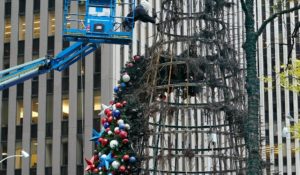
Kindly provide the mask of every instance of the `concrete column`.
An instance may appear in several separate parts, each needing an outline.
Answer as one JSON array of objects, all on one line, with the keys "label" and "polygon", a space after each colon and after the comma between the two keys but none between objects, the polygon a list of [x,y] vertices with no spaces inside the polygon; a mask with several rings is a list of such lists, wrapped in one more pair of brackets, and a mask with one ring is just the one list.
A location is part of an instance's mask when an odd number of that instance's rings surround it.
[{"label": "concrete column", "polygon": [[[89,158],[92,156],[93,150],[92,144],[94,144],[88,139],[91,138],[93,126],[93,122],[94,112],[93,114],[94,109],[94,68],[94,54],[89,54],[85,59],[85,84],[84,105],[84,131],[83,140],[84,148],[83,159],[85,158]],[[100,80],[95,80],[96,81],[102,81]],[[85,162],[84,160],[84,164],[85,166]]]},{"label": "concrete column", "polygon": [[113,64],[114,63],[113,59],[114,59],[113,49],[113,45],[109,45],[103,44],[101,47],[101,103],[105,103],[106,104],[111,100],[113,99],[114,77]]},{"label": "concrete column", "polygon": [[[7,142],[8,148],[8,155],[15,155],[16,151],[15,152],[16,138],[16,104],[17,90],[17,86],[14,86],[9,89],[9,104],[8,108],[9,113],[8,118],[8,138]],[[12,0],[11,3],[11,28],[10,49],[10,67],[16,66],[17,65],[18,53],[18,42],[19,30],[18,32],[19,26],[19,0]],[[8,159],[7,162],[7,175],[14,175],[15,169],[15,159]]]},{"label": "concrete column", "polygon": [[[23,89],[24,95],[23,101],[24,107],[23,128],[22,145],[22,149],[23,149],[30,154],[31,154],[31,146],[35,146],[31,144],[31,130],[32,108],[32,102],[31,98],[32,92],[31,93],[32,89],[31,79],[24,82],[24,91]],[[28,62],[32,60],[32,56],[33,30],[34,26],[33,25],[33,1],[27,1],[26,3],[25,20],[26,25],[25,40],[25,53],[24,62]],[[22,166],[22,175],[29,175],[30,173],[30,158],[26,159],[23,159]]]},{"label": "concrete column", "polygon": [[[39,116],[38,121],[38,136],[37,157],[38,158],[37,165],[37,174],[45,174],[45,149],[46,143],[45,145],[46,125],[46,112],[47,100],[46,102],[47,96],[47,75],[45,74],[40,76],[39,75],[38,100],[38,112]],[[48,30],[49,21],[48,16],[48,0],[41,0],[40,9],[40,34],[39,51],[39,55],[40,57],[44,57],[47,53]]]},{"label": "concrete column", "polygon": [[[60,175],[61,173],[61,129],[62,107],[62,76],[61,72],[54,71],[54,78],[53,107],[53,145],[52,143],[53,148],[52,153],[53,153],[52,162],[52,175]],[[55,54],[59,53],[62,49],[62,35],[63,13],[63,1],[59,0],[55,0],[55,24],[56,28],[55,33]]]},{"label": "concrete column", "polygon": [[[78,63],[74,63],[71,67],[70,65],[69,74],[69,116],[68,143],[68,174],[76,174],[77,167],[76,166],[77,160],[76,162],[77,154],[77,124],[77,108],[78,98],[77,100],[78,92],[77,86],[78,84]],[[77,14],[78,12],[78,2],[76,1],[71,1],[71,8],[70,12],[73,14]],[[74,22],[71,22],[71,27],[76,27],[78,23]],[[76,20],[79,18],[76,16],[71,16],[71,19]]]}]

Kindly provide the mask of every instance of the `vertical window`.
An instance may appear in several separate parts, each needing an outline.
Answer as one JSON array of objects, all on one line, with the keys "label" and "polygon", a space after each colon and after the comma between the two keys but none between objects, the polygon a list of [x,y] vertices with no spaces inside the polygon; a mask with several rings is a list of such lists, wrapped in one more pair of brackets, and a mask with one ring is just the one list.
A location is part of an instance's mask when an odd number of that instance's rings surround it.
[{"label": "vertical window", "polygon": [[101,49],[97,49],[95,54],[94,63],[94,89],[100,89],[101,87]]},{"label": "vertical window", "polygon": [[31,142],[31,146],[30,159],[30,168],[36,168],[37,164],[37,148],[38,144],[36,140],[32,140]]},{"label": "vertical window", "polygon": [[36,13],[40,11],[40,0],[34,0],[34,12]]},{"label": "vertical window", "polygon": [[40,36],[40,15],[39,14],[35,14],[34,17],[33,32],[33,38],[39,38]]},{"label": "vertical window", "polygon": [[11,15],[11,0],[6,0],[5,5],[5,17],[7,17]]},{"label": "vertical window", "polygon": [[63,116],[63,120],[67,120],[69,117],[69,100],[68,95],[64,95],[62,105]]},{"label": "vertical window", "polygon": [[3,65],[3,69],[5,69],[9,68],[10,60],[9,61],[10,55],[10,43],[5,43],[4,46],[4,52]]},{"label": "vertical window", "polygon": [[16,121],[16,125],[21,125],[23,124],[24,110],[23,101],[24,100],[21,99],[17,100],[17,112]]},{"label": "vertical window", "polygon": [[48,140],[46,140],[45,157],[46,158],[45,165],[47,167],[51,167],[52,163],[52,140],[50,139]]},{"label": "vertical window", "polygon": [[11,32],[11,20],[8,16],[8,18],[5,18],[5,37],[4,42],[6,43],[10,42]]},{"label": "vertical window", "polygon": [[[20,157],[16,157],[15,160],[15,168],[17,169],[21,169],[22,165],[22,158]],[[21,154],[22,148],[22,143],[21,142],[17,142],[16,144],[15,153],[17,155],[21,155],[22,153]]]},{"label": "vertical window", "polygon": [[[77,154],[78,152],[77,156],[76,161],[77,159],[77,165],[82,165],[83,163],[83,151],[82,153],[83,149],[83,141],[82,136],[80,136],[79,137],[77,137]],[[81,137],[82,138],[78,138],[80,137]]]},{"label": "vertical window", "polygon": [[95,67],[94,68],[94,72],[97,73],[101,73],[101,49],[97,49],[95,53],[94,65]]},{"label": "vertical window", "polygon": [[25,15],[26,7],[26,0],[19,0],[19,15]]},{"label": "vertical window", "polygon": [[49,11],[52,10],[54,11],[55,9],[55,0],[48,0],[48,5]]},{"label": "vertical window", "polygon": [[80,91],[79,93],[78,91],[78,95],[77,99],[78,97],[77,104],[77,116],[78,120],[82,120],[83,116],[83,105],[84,95],[84,91]]},{"label": "vertical window", "polygon": [[4,46],[4,57],[9,57],[10,55],[10,43],[5,43]]},{"label": "vertical window", "polygon": [[[2,148],[2,158],[6,158],[7,156],[7,142],[1,142]],[[5,162],[2,162],[2,169],[6,169],[7,165],[7,161],[3,161]]]},{"label": "vertical window", "polygon": [[77,66],[78,70],[77,68],[78,82],[77,81],[78,85],[78,87],[77,85],[78,90],[83,90],[85,86],[84,87],[85,83],[84,85],[85,81],[85,59],[81,59],[83,60],[79,60]]},{"label": "vertical window", "polygon": [[24,57],[25,45],[25,44],[24,40],[20,41],[18,43],[18,57]]},{"label": "vertical window", "polygon": [[37,124],[38,122],[38,115],[39,117],[38,108],[38,98],[33,98],[32,101],[32,124]]},{"label": "vertical window", "polygon": [[47,95],[46,101],[47,99],[46,105],[47,103],[46,108],[46,122],[49,123],[53,121],[53,95]]},{"label": "vertical window", "polygon": [[25,16],[20,16],[19,19],[19,40],[25,40],[25,33],[26,29]]},{"label": "vertical window", "polygon": [[47,50],[49,55],[52,55],[53,57],[54,53],[54,38],[55,40],[54,36],[49,36],[48,39],[48,45],[47,43],[48,49]]},{"label": "vertical window", "polygon": [[4,127],[8,126],[8,102],[7,100],[3,100],[2,103],[2,112],[1,116],[2,120],[1,118],[2,124],[1,122],[2,127]]},{"label": "vertical window", "polygon": [[33,39],[33,43],[32,52],[33,55],[38,56],[39,54],[39,38],[35,38],[37,39]]},{"label": "vertical window", "polygon": [[54,11],[50,11],[49,14],[48,19],[49,17],[48,24],[48,36],[52,36],[55,35],[55,15]]},{"label": "vertical window", "polygon": [[6,142],[7,141],[8,133],[8,127],[6,126],[2,127],[4,126],[0,127],[1,131],[1,138],[0,142]]},{"label": "vertical window", "polygon": [[101,109],[101,102],[100,91],[98,90],[96,91],[94,91],[94,116],[97,116]]},{"label": "vertical window", "polygon": [[62,165],[67,165],[68,163],[68,142],[66,141],[65,140],[62,144]]},{"label": "vertical window", "polygon": [[62,71],[62,77],[63,75],[62,82],[62,91],[64,94],[68,93],[69,89],[69,75],[68,77],[69,73],[69,69],[67,67],[66,69]]}]

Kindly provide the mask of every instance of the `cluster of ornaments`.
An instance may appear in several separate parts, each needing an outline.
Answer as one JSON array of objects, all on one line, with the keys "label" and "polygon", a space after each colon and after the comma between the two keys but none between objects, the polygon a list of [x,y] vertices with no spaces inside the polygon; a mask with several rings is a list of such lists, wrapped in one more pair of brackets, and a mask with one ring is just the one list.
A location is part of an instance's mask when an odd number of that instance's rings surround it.
[{"label": "cluster of ornaments", "polygon": [[[131,168],[136,162],[136,158],[129,149],[131,149],[128,137],[128,133],[130,129],[130,125],[126,121],[126,116],[122,115],[122,110],[128,103],[125,101],[118,102],[112,101],[109,106],[102,104],[102,111],[98,114],[101,118],[102,129],[100,132],[93,130],[92,138],[90,140],[95,142],[96,146],[96,149],[92,158],[89,160],[86,159],[87,166],[85,170],[90,174],[93,175],[99,174],[104,175],[122,175],[131,174]],[[127,84],[130,80],[130,77],[127,73],[123,73],[121,79],[120,84],[113,89],[116,94],[118,93],[126,88]]]}]

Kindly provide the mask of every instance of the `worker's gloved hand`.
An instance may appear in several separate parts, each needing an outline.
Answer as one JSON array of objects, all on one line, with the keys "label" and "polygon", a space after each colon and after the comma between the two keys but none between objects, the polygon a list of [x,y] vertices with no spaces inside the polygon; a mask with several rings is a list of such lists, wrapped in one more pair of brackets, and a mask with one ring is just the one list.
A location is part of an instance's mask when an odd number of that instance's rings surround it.
[{"label": "worker's gloved hand", "polygon": [[157,16],[155,9],[153,7],[152,12],[152,17],[154,18],[158,17]]}]

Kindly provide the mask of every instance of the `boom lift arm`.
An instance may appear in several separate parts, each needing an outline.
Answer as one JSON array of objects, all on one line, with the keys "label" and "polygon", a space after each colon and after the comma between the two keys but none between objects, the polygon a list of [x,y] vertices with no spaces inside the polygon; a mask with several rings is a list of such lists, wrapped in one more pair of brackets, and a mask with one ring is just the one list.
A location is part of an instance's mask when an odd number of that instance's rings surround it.
[{"label": "boom lift arm", "polygon": [[30,62],[26,63],[10,68],[6,70],[0,71],[0,90],[3,90],[19,83],[21,83],[27,80],[45,73],[49,73],[50,71],[55,70],[61,71],[65,69],[82,58],[94,51],[98,48],[98,45],[93,43],[87,43],[77,42],[72,45],[58,54],[58,55],[54,57],[46,56]]},{"label": "boom lift arm", "polygon": [[[122,16],[118,16],[116,12],[117,5],[124,7],[126,6],[130,10],[135,9],[135,0],[128,1],[106,0],[64,0],[64,13],[63,34],[64,40],[73,42],[73,44],[69,47],[53,57],[47,56],[4,70],[0,71],[0,90],[3,90],[24,81],[40,75],[55,70],[62,71],[74,63],[83,58],[97,49],[99,45],[104,43],[109,44],[119,44],[126,45],[131,43],[133,31],[123,31],[121,25],[122,21],[126,19],[129,20],[134,20],[134,14],[132,17]],[[77,5],[85,4],[85,10],[84,14],[76,13],[75,14],[70,12],[71,3],[72,1],[77,3]]]}]

